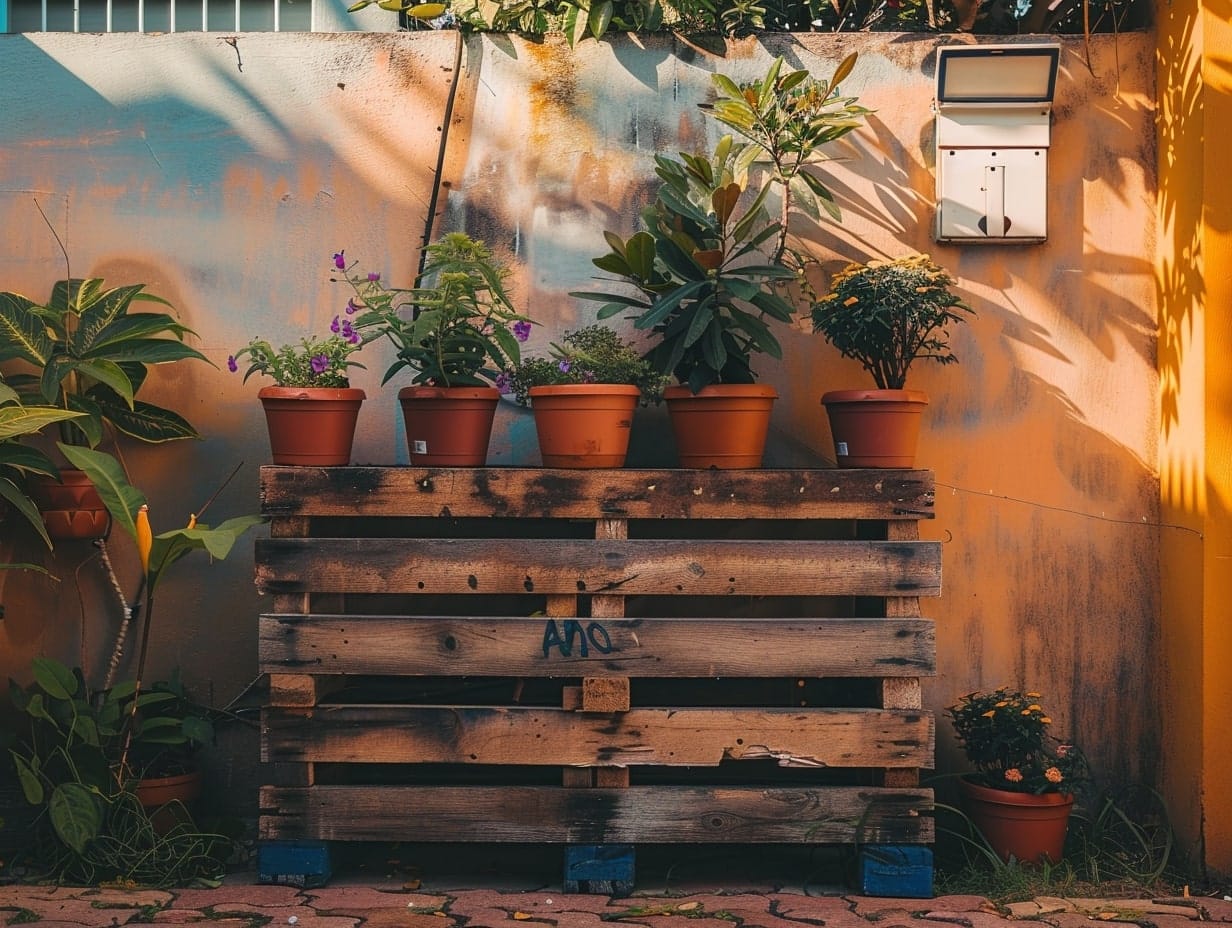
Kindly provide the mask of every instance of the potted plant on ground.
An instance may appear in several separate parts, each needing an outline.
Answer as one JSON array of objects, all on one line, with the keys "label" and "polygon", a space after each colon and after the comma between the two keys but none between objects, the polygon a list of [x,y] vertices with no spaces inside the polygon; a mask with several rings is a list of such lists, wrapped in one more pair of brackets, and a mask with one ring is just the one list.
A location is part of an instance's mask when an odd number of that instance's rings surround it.
[{"label": "potted plant on ground", "polygon": [[[605,231],[610,252],[594,260],[596,266],[635,288],[638,294],[576,293],[579,297],[604,302],[598,313],[600,320],[632,310],[636,328],[653,332],[655,343],[646,356],[658,371],[675,377],[679,385],[665,391],[682,465],[693,467],[759,467],[776,391],[757,383],[751,360],[760,352],[779,359],[782,351],[771,325],[792,320],[791,298],[801,282],[807,258],[789,249],[789,226],[800,210],[817,217],[822,209],[837,217],[832,195],[810,168],[822,159],[819,149],[856,128],[866,110],[837,93],[837,85],[855,64],[853,55],[840,64],[831,81],[817,81],[804,70],[782,73],[783,59],[777,59],[762,79],[740,87],[724,76],[715,74],[717,101],[706,110],[745,140],[741,143],[726,135],[709,155],[682,154],[676,159],[656,155],[656,173],[661,182],[655,202],[641,214],[645,229],[626,239]],[[708,420],[712,401],[731,408],[748,426]],[[777,219],[765,210],[772,190],[780,196]]]},{"label": "potted plant on ground", "polygon": [[[350,319],[340,314],[332,319],[330,336],[301,339],[298,344],[285,344],[275,350],[267,340],[255,338],[227,359],[230,371],[238,372],[241,362],[247,363],[244,382],[255,373],[270,377],[275,382],[257,392],[266,416],[273,464],[287,465],[334,466],[349,464],[360,407],[366,397],[363,390],[349,386],[348,369],[364,366],[350,357],[363,347],[363,340]],[[344,263],[341,252],[334,256],[335,265]],[[350,303],[346,313],[353,314],[357,309]]]},{"label": "potted plant on ground", "polygon": [[593,325],[565,333],[561,344],[552,343],[548,357],[528,358],[506,373],[497,385],[504,393],[513,393],[519,403],[532,407],[543,464],[549,467],[578,468],[622,467],[625,461],[634,411],[639,402],[658,401],[669,378],[656,372],[633,346],[621,340],[615,331],[603,325]]},{"label": "potted plant on ground", "polygon": [[388,337],[398,355],[381,380],[383,384],[406,367],[414,371],[413,385],[401,389],[398,394],[404,417],[411,463],[432,466],[483,466],[500,391],[491,385],[505,369],[520,362],[519,343],[529,337],[532,322],[514,309],[504,285],[510,271],[483,243],[457,231],[428,246],[422,277],[429,283],[408,289],[386,287],[377,273],[351,273],[353,262],[345,278],[355,291],[356,326],[367,338]]},{"label": "potted plant on ground", "polygon": [[832,391],[822,397],[830,422],[839,466],[851,467],[912,467],[922,414],[929,398],[921,391],[904,389],[908,371],[915,360],[929,360],[944,365],[958,361],[948,346],[948,325],[964,321],[973,311],[950,290],[956,280],[926,255],[912,254],[889,260],[849,265],[832,277],[830,290],[811,310],[812,327],[845,356],[857,360],[874,379],[877,389]]},{"label": "potted plant on ground", "polygon": [[[135,302],[168,303],[137,284],[107,289],[101,279],[72,279],[57,282],[47,303],[38,303],[18,293],[0,292],[0,361],[19,362],[6,379],[25,404],[50,406],[80,414],[57,423],[64,445],[93,448],[120,433],[151,444],[200,436],[188,422],[172,410],[137,399],[151,366],[188,359],[208,360],[182,340],[193,332],[166,312],[132,312]],[[58,482],[45,478],[31,482],[31,496],[38,504],[51,539],[101,538],[108,529],[107,514],[88,479],[73,468],[60,468]],[[32,372],[19,369],[24,362]]]},{"label": "potted plant on ground", "polygon": [[1069,815],[1074,802],[1074,792],[1088,779],[1085,758],[1077,746],[1059,741],[1050,734],[1051,718],[1042,706],[1039,693],[1000,688],[994,691],[969,693],[946,709],[964,752],[977,771],[960,779],[964,805],[970,818],[995,852],[1007,861],[1012,857],[1025,864],[1036,864],[1045,859],[1056,864],[1062,857]]}]

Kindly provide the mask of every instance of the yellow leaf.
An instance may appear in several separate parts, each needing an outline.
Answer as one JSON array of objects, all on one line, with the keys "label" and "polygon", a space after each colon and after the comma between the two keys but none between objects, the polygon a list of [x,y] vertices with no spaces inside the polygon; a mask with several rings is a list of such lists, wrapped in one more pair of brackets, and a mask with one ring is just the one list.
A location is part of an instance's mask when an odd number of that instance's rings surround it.
[{"label": "yellow leaf", "polygon": [[532,918],[530,914],[519,911],[513,912],[512,918],[516,920],[528,920]]}]

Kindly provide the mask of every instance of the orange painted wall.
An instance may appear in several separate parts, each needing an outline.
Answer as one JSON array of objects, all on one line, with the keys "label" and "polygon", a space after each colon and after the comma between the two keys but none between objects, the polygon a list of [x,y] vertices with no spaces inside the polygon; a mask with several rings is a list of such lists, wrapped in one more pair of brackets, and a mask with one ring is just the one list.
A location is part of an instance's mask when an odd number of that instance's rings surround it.
[{"label": "orange painted wall", "polygon": [[[450,139],[442,226],[474,231],[516,261],[515,300],[540,323],[531,351],[595,310],[566,294],[590,286],[604,228],[629,232],[654,187],[653,153],[706,146],[718,133],[699,111],[716,68],[742,80],[761,74],[776,53],[825,76],[851,50],[861,58],[845,89],[877,112],[836,151],[830,177],[845,220],[810,230],[813,250],[831,268],[846,260],[924,249],[953,270],[977,317],[956,334],[957,367],[915,369],[908,384],[933,396],[919,461],[938,475],[937,519],[925,533],[944,542],[944,594],[924,608],[938,623],[939,675],[925,684],[926,705],[938,712],[938,769],[953,773],[962,765],[940,710],[962,692],[1005,683],[1043,691],[1058,730],[1080,739],[1106,783],[1159,782],[1163,716],[1160,709],[1160,434],[1157,321],[1154,37],[1093,37],[1090,69],[1081,39],[1064,43],[1050,158],[1048,243],[1020,248],[933,245],[933,49],[948,37],[861,34],[764,37],[727,43],[723,55],[667,38],[568,48],[490,36],[469,39]],[[131,461],[163,512],[204,497],[236,460],[248,463],[224,501],[228,514],[256,507],[256,465],[268,455],[254,388],[223,371],[226,355],[254,333],[282,341],[326,324],[344,302],[328,280],[328,256],[340,248],[397,283],[409,280],[426,207],[453,47],[452,35],[347,35],[243,36],[241,72],[233,49],[209,36],[0,36],[0,111],[22,113],[0,128],[1,282],[10,289],[44,288],[60,270],[54,243],[36,236],[28,195],[42,190],[69,224],[76,272],[147,281],[179,307],[219,370],[202,367],[156,386],[208,436],[203,445],[132,453]],[[160,670],[179,663],[200,691],[224,703],[250,683],[255,665],[255,616],[263,605],[251,587],[251,560],[239,553],[225,564],[192,568],[162,598],[177,604],[155,647]],[[7,617],[0,625],[0,674],[22,677],[33,654],[48,653],[97,667],[116,624],[115,609],[99,598],[81,615],[71,580],[85,550],[58,557],[60,580],[0,576]],[[825,390],[864,383],[858,370],[805,331],[786,331],[783,362],[761,361],[757,370],[780,391],[766,464],[826,466],[833,458],[818,399]],[[405,462],[392,384],[379,386],[389,356],[377,348],[354,379],[369,392],[354,457],[361,462]],[[537,464],[530,414],[506,403],[499,412],[491,462]],[[631,464],[664,465],[674,461],[662,409],[638,412]],[[251,755],[240,750],[220,760],[237,780],[250,775]],[[26,92],[32,80],[57,89],[36,107]],[[142,69],[110,68],[118,56],[140,56]]]},{"label": "orange painted wall", "polygon": [[1161,531],[1165,795],[1186,846],[1215,873],[1232,873],[1232,758],[1226,748],[1232,729],[1232,676],[1228,673],[1232,636],[1227,617],[1232,588],[1228,565],[1232,542],[1229,501],[1232,497],[1232,371],[1227,360],[1232,344],[1232,280],[1232,196],[1226,182],[1232,138],[1232,6],[1225,2],[1187,2],[1160,6],[1158,27],[1160,228],[1159,279],[1161,407],[1161,495],[1163,520],[1174,525]]}]

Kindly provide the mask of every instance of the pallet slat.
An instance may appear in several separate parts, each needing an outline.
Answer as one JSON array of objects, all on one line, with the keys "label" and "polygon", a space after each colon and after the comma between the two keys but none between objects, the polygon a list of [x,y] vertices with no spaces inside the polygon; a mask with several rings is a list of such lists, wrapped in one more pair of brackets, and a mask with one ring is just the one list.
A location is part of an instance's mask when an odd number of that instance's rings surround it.
[{"label": "pallet slat", "polygon": [[939,542],[834,541],[628,540],[554,539],[512,550],[508,539],[270,538],[256,542],[256,573],[258,590],[269,593],[315,592],[407,594],[512,594],[619,593],[623,595],[799,595],[940,596],[941,566]]},{"label": "pallet slat", "polygon": [[749,471],[632,469],[600,471],[523,468],[443,469],[367,467],[302,468],[265,466],[261,470],[262,513],[279,519],[294,516],[409,516],[541,518],[706,519],[925,519],[933,517],[934,477],[929,470],[755,470]]},{"label": "pallet slat", "polygon": [[421,675],[712,677],[787,676],[826,677],[915,677],[935,673],[935,623],[924,619],[800,619],[660,618],[634,619],[307,615],[266,615],[260,618],[260,670],[270,673]]},{"label": "pallet slat", "polygon": [[916,710],[763,708],[635,709],[612,713],[585,713],[543,707],[491,706],[486,707],[347,705],[301,710],[268,710],[264,717],[264,760],[333,763],[445,763],[589,766],[716,766],[723,760],[775,759],[783,767],[918,767],[932,764],[934,735],[932,715]]},{"label": "pallet slat", "polygon": [[493,787],[319,786],[305,789],[269,787],[261,788],[261,838],[270,839],[465,841],[524,843],[930,843],[934,837],[931,790],[837,787],[822,789],[800,788],[637,786],[624,789],[497,786]]}]

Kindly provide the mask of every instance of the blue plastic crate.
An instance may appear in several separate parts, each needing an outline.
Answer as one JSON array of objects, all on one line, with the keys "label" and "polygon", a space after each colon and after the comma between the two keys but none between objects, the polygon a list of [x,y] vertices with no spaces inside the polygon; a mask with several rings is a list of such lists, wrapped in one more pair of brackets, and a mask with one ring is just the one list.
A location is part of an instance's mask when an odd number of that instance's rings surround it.
[{"label": "blue plastic crate", "polygon": [[933,854],[931,848],[917,845],[870,845],[860,848],[858,863],[858,889],[863,895],[874,896],[910,898],[931,898],[933,894]]},{"label": "blue plastic crate", "polygon": [[329,846],[325,841],[270,841],[261,843],[258,848],[258,882],[262,884],[288,885],[300,888],[314,888],[324,886],[332,876]]}]

